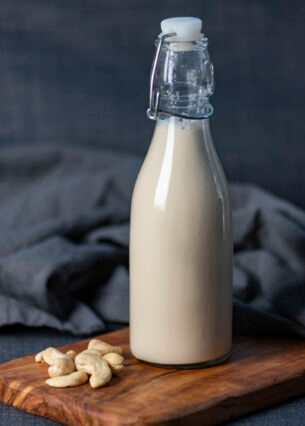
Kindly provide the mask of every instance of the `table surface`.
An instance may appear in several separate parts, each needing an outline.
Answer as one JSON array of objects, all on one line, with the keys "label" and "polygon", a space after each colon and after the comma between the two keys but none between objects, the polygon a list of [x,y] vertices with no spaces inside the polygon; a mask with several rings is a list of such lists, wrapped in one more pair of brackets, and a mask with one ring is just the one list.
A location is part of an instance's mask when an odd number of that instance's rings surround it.
[{"label": "table surface", "polygon": [[[45,329],[35,329],[15,326],[2,328],[0,332],[0,363],[37,352],[42,348],[48,346],[60,346],[81,340],[83,336],[75,336],[65,333],[60,333],[53,330]],[[305,396],[286,402],[260,411],[231,422],[223,423],[223,426],[274,425],[284,426],[296,426],[304,424],[305,406]],[[40,426],[45,425],[54,426],[60,424],[53,421],[21,411],[0,402],[0,424],[6,426],[12,425],[17,426],[31,425]]]}]

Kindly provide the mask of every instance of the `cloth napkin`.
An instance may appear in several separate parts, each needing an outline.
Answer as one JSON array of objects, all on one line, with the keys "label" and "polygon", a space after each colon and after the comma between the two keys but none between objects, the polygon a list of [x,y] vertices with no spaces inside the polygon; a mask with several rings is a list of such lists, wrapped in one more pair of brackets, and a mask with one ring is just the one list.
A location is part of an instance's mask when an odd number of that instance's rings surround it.
[{"label": "cloth napkin", "polygon": [[[0,154],[0,325],[19,324],[38,327],[45,326],[79,335],[88,335],[104,331],[109,323],[127,324],[129,317],[129,289],[128,266],[129,218],[132,190],[143,159],[122,153],[113,153],[102,150],[52,146],[30,145],[26,147],[2,148]],[[231,191],[233,206],[234,236],[234,333],[285,335],[305,335],[305,213],[293,205],[251,185],[231,184]]]}]

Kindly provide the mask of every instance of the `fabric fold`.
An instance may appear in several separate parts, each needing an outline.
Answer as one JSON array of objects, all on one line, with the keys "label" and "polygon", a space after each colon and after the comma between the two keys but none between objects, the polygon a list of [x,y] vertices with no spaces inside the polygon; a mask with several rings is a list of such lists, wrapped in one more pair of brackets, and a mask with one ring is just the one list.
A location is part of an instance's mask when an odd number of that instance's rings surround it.
[{"label": "fabric fold", "polygon": [[[30,146],[0,149],[0,169],[2,177],[0,184],[0,325],[21,324],[28,326],[46,326],[81,335],[103,332],[109,321],[128,325],[129,313],[129,280],[128,265],[129,219],[132,190],[143,159],[122,153],[112,153],[101,150],[74,149],[66,147]],[[305,336],[305,213],[292,204],[251,185],[231,184],[234,232],[234,333]]]}]

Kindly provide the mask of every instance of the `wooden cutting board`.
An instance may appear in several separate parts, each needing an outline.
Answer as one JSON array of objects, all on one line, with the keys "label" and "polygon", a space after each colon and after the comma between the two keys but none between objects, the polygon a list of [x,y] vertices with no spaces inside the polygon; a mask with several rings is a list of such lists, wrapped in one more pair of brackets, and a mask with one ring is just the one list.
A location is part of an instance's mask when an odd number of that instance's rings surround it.
[{"label": "wooden cutting board", "polygon": [[[171,370],[152,367],[139,362],[130,355],[128,328],[98,337],[112,344],[123,346],[126,358],[126,368],[120,376],[114,378],[108,386],[95,390],[90,389],[88,383],[76,388],[57,389],[48,387],[44,382],[47,377],[47,365],[35,364],[33,355],[17,359],[0,365],[0,397],[1,401],[28,412],[49,418],[68,425],[87,426],[104,425],[111,426],[144,425],[148,424],[180,426],[193,425],[213,425],[236,417],[301,394],[305,392],[305,341],[300,339],[289,340],[239,337],[234,340],[232,357],[225,364],[204,369],[190,370]],[[73,349],[78,352],[86,348],[88,339],[80,342],[65,346],[63,350]]]}]

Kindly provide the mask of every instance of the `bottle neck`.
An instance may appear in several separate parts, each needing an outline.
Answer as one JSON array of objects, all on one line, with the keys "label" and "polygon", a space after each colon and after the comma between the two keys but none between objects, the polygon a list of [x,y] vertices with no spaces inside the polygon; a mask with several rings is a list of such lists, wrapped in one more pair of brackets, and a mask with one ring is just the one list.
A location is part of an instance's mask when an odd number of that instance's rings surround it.
[{"label": "bottle neck", "polygon": [[183,117],[192,119],[201,118],[212,115],[212,108],[209,102],[209,97],[214,93],[214,81],[213,66],[210,60],[207,45],[207,39],[203,38],[202,40],[186,42],[170,41],[163,42],[156,70],[155,86],[155,90],[159,92],[159,111],[179,117]]}]

